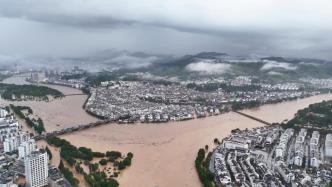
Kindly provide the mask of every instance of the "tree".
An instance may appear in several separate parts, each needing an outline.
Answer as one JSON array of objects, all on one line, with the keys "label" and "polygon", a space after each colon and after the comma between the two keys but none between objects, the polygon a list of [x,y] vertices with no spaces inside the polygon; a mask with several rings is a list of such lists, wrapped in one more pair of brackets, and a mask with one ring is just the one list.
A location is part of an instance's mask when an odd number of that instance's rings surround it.
[{"label": "tree", "polygon": [[[197,154],[197,156],[195,162],[195,167],[199,177],[200,181],[203,183],[204,187],[210,187],[214,186],[212,185],[214,177],[214,174],[210,172],[207,168],[203,167],[203,166],[208,164],[206,163],[204,163],[205,155],[205,151],[204,149],[200,149]],[[212,156],[212,153],[211,154]]]},{"label": "tree", "polygon": [[93,152],[93,157],[97,157],[102,158],[100,157],[105,157],[105,153],[97,152]]},{"label": "tree", "polygon": [[75,170],[79,173],[84,173],[84,170],[83,169],[79,163],[78,162],[75,166]]},{"label": "tree", "polygon": [[121,170],[125,169],[126,166],[125,166],[124,162],[119,162],[118,167],[119,170]]},{"label": "tree", "polygon": [[109,162],[105,159],[101,159],[99,162],[100,165],[105,165]]},{"label": "tree", "polygon": [[74,187],[78,186],[79,182],[79,180],[74,177],[73,174],[68,168],[64,167],[63,161],[61,160],[58,169],[59,167],[59,169],[67,180],[72,184],[70,185],[76,186]]},{"label": "tree", "polygon": [[63,161],[61,159],[58,167],[60,169],[58,170],[63,170],[64,166]]},{"label": "tree", "polygon": [[110,178],[107,178],[106,174],[103,172],[94,172],[84,176],[85,181],[91,186],[98,187],[117,187],[119,186],[118,182],[114,179]]},{"label": "tree", "polygon": [[214,139],[214,144],[220,144],[219,139],[217,138]]},{"label": "tree", "polygon": [[107,157],[113,157],[111,158],[117,159],[121,157],[122,156],[121,152],[115,151],[107,151],[106,154]]},{"label": "tree", "polygon": [[48,155],[50,161],[52,158],[52,153],[48,147],[47,145],[45,149]]},{"label": "tree", "polygon": [[133,158],[134,154],[131,152],[130,151],[127,155],[127,157]]},{"label": "tree", "polygon": [[94,163],[96,164],[90,164],[90,171],[93,172],[97,171],[99,167],[98,163]]},{"label": "tree", "polygon": [[232,128],[231,133],[236,133],[240,131],[240,129],[238,128],[234,129],[233,130]]}]

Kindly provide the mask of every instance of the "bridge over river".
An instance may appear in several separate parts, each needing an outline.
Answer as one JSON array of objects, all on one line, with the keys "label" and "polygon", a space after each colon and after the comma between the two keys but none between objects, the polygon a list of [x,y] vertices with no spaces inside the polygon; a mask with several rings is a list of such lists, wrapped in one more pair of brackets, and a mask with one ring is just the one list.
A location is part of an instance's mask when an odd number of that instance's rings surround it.
[{"label": "bridge over river", "polygon": [[[73,133],[78,131],[85,130],[91,128],[97,127],[102,125],[111,124],[112,122],[116,122],[116,120],[99,120],[99,121],[87,124],[82,124],[71,127],[65,128],[58,130],[50,132],[45,133],[41,135],[34,136],[35,140],[47,139],[45,138],[52,136],[56,136]],[[269,126],[273,124],[271,123],[266,121],[250,115],[246,114],[242,112],[237,111],[233,111],[233,112],[248,118],[264,124]]]},{"label": "bridge over river", "polygon": [[45,139],[48,137],[53,136],[57,136],[61,135],[68,134],[79,131],[91,128],[96,127],[103,125],[109,124],[112,122],[114,122],[114,120],[101,120],[99,121],[87,124],[81,124],[76,126],[65,128],[58,130],[50,132],[44,133],[45,134],[35,136],[34,139],[37,140]]},{"label": "bridge over river", "polygon": [[258,118],[254,116],[249,115],[239,111],[232,111],[238,114],[248,118],[259,122],[269,126],[273,124],[262,119]]}]

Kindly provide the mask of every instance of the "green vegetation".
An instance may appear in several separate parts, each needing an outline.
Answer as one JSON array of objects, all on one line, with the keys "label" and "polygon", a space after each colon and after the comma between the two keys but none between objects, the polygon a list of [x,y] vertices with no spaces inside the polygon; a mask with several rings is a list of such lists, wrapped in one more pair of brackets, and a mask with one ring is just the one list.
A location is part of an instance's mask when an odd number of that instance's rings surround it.
[{"label": "green vegetation", "polygon": [[33,113],[31,108],[27,106],[16,106],[12,104],[8,105],[10,106],[11,110],[13,110],[13,111],[19,118],[24,119],[25,117],[24,112],[23,114],[22,110],[28,110],[28,113],[31,114]]},{"label": "green vegetation", "polygon": [[214,138],[214,144],[219,145],[220,143],[219,139],[218,138]]},{"label": "green vegetation", "polygon": [[61,79],[67,80],[72,79],[79,79],[83,78],[87,76],[87,73],[81,73],[83,74],[79,74],[65,75],[61,76]]},{"label": "green vegetation", "polygon": [[[13,111],[19,118],[24,119],[28,126],[34,129],[38,134],[43,134],[41,133],[46,131],[45,130],[44,124],[41,118],[39,118],[36,120],[29,117],[29,115],[33,114],[33,111],[30,107],[26,106],[16,106],[12,104],[10,104],[10,107]],[[21,111],[26,110],[28,111],[28,114],[26,115]]]},{"label": "green vegetation", "polygon": [[102,158],[100,157],[105,157],[105,153],[97,152],[93,152],[93,157]]},{"label": "green vegetation", "polygon": [[103,159],[102,158],[99,162],[100,165],[107,165],[108,161],[109,160]]},{"label": "green vegetation", "polygon": [[198,152],[195,162],[195,167],[199,177],[200,181],[203,183],[204,187],[211,187],[215,186],[214,181],[214,174],[209,171],[208,167],[211,155],[213,154],[211,153],[209,153],[206,159],[205,156],[205,151],[204,149],[200,149]]},{"label": "green vegetation", "polygon": [[121,157],[122,156],[121,152],[115,151],[107,151],[106,154],[107,157],[112,157],[113,159],[117,159]]},{"label": "green vegetation", "polygon": [[229,93],[229,92],[242,91],[253,91],[260,90],[261,87],[260,86],[252,85],[238,86],[234,86],[223,83],[209,83],[203,84],[189,83],[188,85],[187,83],[187,88],[194,89],[200,91],[204,91],[208,92],[211,91],[215,91],[219,89],[221,89],[226,92]]},{"label": "green vegetation", "polygon": [[99,167],[98,163],[93,163],[95,164],[90,164],[90,168],[89,166],[90,169],[90,172],[96,172],[99,168]]},{"label": "green vegetation", "polygon": [[94,153],[91,149],[84,147],[76,148],[78,147],[76,147],[66,140],[58,138],[59,137],[48,137],[47,139],[47,143],[54,146],[59,147],[61,148],[60,155],[63,159],[67,161],[69,165],[74,166],[74,165],[76,162],[75,158],[76,159],[80,159],[88,161],[91,161],[93,158]]},{"label": "green vegetation", "polygon": [[119,185],[119,183],[115,180],[116,179],[108,178],[104,172],[94,172],[89,174],[84,176],[84,177],[86,181],[90,186],[97,187],[118,187]]},{"label": "green vegetation", "polygon": [[[122,170],[131,165],[133,154],[129,152],[124,159],[121,158],[122,156],[121,152],[115,151],[107,151],[105,155],[105,153],[98,152],[94,152],[90,149],[85,147],[76,147],[66,140],[55,137],[48,137],[46,140],[48,144],[61,148],[60,154],[61,158],[65,160],[70,166],[74,166],[75,170],[79,173],[83,174],[85,179],[90,186],[97,187],[116,187],[120,184],[113,178],[107,177],[105,173],[99,170],[99,165],[107,165],[108,162],[114,162],[115,166],[117,163],[118,170]],[[59,168],[63,168],[60,170],[63,171],[66,178],[72,185],[77,186],[76,180],[68,169],[64,167],[62,161],[61,162]],[[76,159],[80,159],[85,161],[84,163],[89,165],[90,173],[86,174],[80,164],[83,162],[77,162]],[[90,163],[94,157],[102,158],[98,163]],[[114,176],[118,176],[115,173]],[[108,159],[103,158],[108,157]]]},{"label": "green vegetation", "polygon": [[[248,102],[233,102],[232,105],[232,109],[234,110],[238,110],[250,108],[253,108],[261,106],[263,103],[259,101],[250,101]],[[290,101],[298,99],[298,97],[291,97],[283,99],[278,99],[272,100],[265,102],[265,104],[271,104],[278,103],[286,101]]]},{"label": "green vegetation", "polygon": [[332,181],[331,181],[325,186],[328,187],[332,187]]},{"label": "green vegetation", "polygon": [[120,161],[118,165],[118,169],[121,170],[122,170],[131,165],[132,157],[133,159],[133,154],[130,152],[129,152],[124,160]]},{"label": "green vegetation", "polygon": [[322,102],[309,105],[308,107],[300,110],[296,113],[294,118],[290,120],[285,124],[284,123],[284,127],[288,128],[290,127],[294,128],[296,125],[301,126],[306,125],[310,125],[313,127],[323,128],[327,128],[329,127],[327,126],[332,124],[332,100],[328,101],[324,101]]},{"label": "green vegetation", "polygon": [[[207,55],[200,53],[201,54],[187,55],[178,58],[168,57],[161,58],[161,63],[153,63],[153,65],[136,69],[122,69],[111,72],[104,71],[95,75],[88,75],[87,81],[92,85],[99,85],[101,81],[117,80],[134,81],[143,79],[138,76],[129,73],[134,73],[138,72],[147,73],[158,76],[171,77],[176,77],[182,80],[196,80],[200,77],[209,78],[216,78],[221,76],[227,79],[239,76],[255,76],[263,82],[274,83],[278,83],[291,80],[294,81],[304,77],[321,78],[330,78],[332,75],[332,64],[322,60],[312,59],[281,58],[279,57],[266,58],[261,60],[252,60],[252,62],[242,62],[242,60],[229,62],[226,60],[220,58],[219,54],[210,53]],[[203,61],[207,59],[219,64],[223,64],[230,68],[222,74],[204,74],[204,73],[188,71],[188,65],[190,64],[199,62],[201,60]],[[286,63],[291,68],[280,66],[269,66],[269,63],[279,63]],[[274,62],[262,61],[264,60],[269,60]]]},{"label": "green vegetation", "polygon": [[235,110],[239,110],[247,108],[251,108],[258,107],[262,104],[260,101],[250,101],[248,102],[234,102],[232,105],[232,109]]},{"label": "green vegetation", "polygon": [[48,155],[50,161],[52,158],[52,153],[48,147],[47,145],[45,149]]},{"label": "green vegetation", "polygon": [[45,86],[27,85],[22,85],[8,84],[0,83],[0,91],[2,98],[9,100],[19,100],[24,96],[28,97],[30,99],[37,98],[45,100],[48,100],[47,96],[60,97],[64,95],[59,91]]},{"label": "green vegetation", "polygon": [[[89,85],[96,86],[100,86],[101,82],[110,81],[120,81],[118,80],[127,81],[142,81],[148,83],[159,85],[170,85],[175,83],[170,81],[164,80],[147,80],[143,79],[136,75],[127,74],[126,73],[130,73],[128,72],[124,72],[120,71],[114,72],[107,72],[105,71],[100,73],[92,75],[92,74],[87,77],[86,81]],[[126,75],[124,76],[123,76],[125,73]]]},{"label": "green vegetation", "polygon": [[78,163],[75,165],[75,169],[78,173],[82,174],[86,174],[85,173],[83,169],[84,168],[82,168],[80,163]]},{"label": "green vegetation", "polygon": [[28,126],[34,129],[38,134],[43,134],[41,133],[46,131],[45,130],[43,122],[40,117],[39,119],[38,117],[37,121],[34,119],[30,119],[29,117],[25,117],[25,120]]},{"label": "green vegetation", "polygon": [[9,114],[10,112],[10,107],[9,106],[5,106],[4,108]]},{"label": "green vegetation", "polygon": [[0,74],[0,81],[4,81],[3,80],[8,78],[12,76],[10,75]]},{"label": "green vegetation", "polygon": [[86,80],[86,82],[90,84],[91,85],[95,86],[99,86],[101,82],[108,81],[118,80],[118,75],[114,74],[116,73],[104,72],[99,73],[94,75],[89,75]]},{"label": "green vegetation", "polygon": [[[94,152],[90,149],[85,147],[80,147],[78,148],[76,147],[66,140],[58,138],[58,137],[53,136],[47,138],[47,143],[56,147],[60,147],[61,149],[60,155],[63,158],[72,166],[75,164],[75,159],[81,159],[86,161],[90,161],[95,157],[102,157],[106,154],[98,152]],[[106,156],[111,157],[115,159],[117,159],[121,157],[121,153],[116,151],[108,151]]]},{"label": "green vegetation", "polygon": [[45,132],[45,129],[44,124],[41,118],[38,118],[37,121],[37,123],[35,123],[34,128],[35,131],[40,134],[43,132]]},{"label": "green vegetation", "polygon": [[67,168],[64,165],[61,159],[58,169],[59,167],[59,169],[67,180],[68,180],[71,185],[75,187],[78,187],[79,183],[79,180],[74,177],[72,172]]},{"label": "green vegetation", "polygon": [[235,133],[242,131],[238,128],[234,129],[232,129],[231,132],[232,134]]}]

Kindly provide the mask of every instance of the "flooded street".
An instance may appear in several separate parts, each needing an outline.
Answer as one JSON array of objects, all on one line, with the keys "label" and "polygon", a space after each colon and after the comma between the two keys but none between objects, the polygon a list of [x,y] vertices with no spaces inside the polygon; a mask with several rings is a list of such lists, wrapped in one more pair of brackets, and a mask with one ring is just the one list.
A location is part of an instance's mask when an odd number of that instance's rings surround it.
[{"label": "flooded street", "polygon": [[[124,153],[133,152],[134,156],[132,166],[124,171],[118,179],[121,186],[129,187],[133,186],[156,187],[177,186],[181,187],[186,186],[190,187],[201,186],[194,167],[194,162],[198,149],[208,145],[212,150],[214,137],[221,139],[229,134],[232,129],[238,128],[242,129],[255,127],[264,125],[257,122],[232,112],[225,114],[206,118],[180,122],[173,122],[161,124],[141,124],[123,125],[111,124],[78,132],[68,135],[61,136],[77,146],[85,146],[91,148],[96,151],[101,151],[118,150]],[[98,120],[88,114],[81,108],[87,96],[81,95],[80,96],[66,97],[62,99],[49,102],[37,102],[33,101],[17,102],[13,104],[30,106],[36,114],[42,118],[45,124],[46,131],[49,131],[82,123],[87,123]],[[270,122],[280,122],[285,119],[290,119],[298,109],[304,108],[310,104],[326,100],[332,99],[332,94],[324,94],[294,101],[276,104],[266,105],[256,109],[244,110],[244,112]],[[78,90],[61,86],[50,86],[66,94],[81,92]],[[22,82],[22,77],[12,77],[3,82],[10,83]],[[59,161],[59,155],[53,155],[55,162]],[[11,102],[1,100],[0,104],[7,104]]]}]

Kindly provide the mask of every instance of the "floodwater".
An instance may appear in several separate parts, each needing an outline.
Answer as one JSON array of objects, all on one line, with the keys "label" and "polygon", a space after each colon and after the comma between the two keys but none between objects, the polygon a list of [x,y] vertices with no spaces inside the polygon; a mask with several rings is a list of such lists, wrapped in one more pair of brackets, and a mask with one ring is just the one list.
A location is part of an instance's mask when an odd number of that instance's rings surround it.
[{"label": "floodwater", "polygon": [[[76,95],[74,96],[70,96],[59,99],[55,99],[49,102],[41,101],[21,101],[17,102],[1,100],[0,101],[1,104],[7,104],[12,103],[16,105],[30,106],[33,110],[35,114],[43,120],[45,125],[46,131],[52,131],[81,124],[85,124],[96,121],[98,120],[96,118],[86,113],[83,109],[83,105],[88,96],[86,95]],[[64,94],[72,94],[83,93],[80,90],[62,86],[54,85],[46,85],[49,87],[56,89],[60,91]],[[12,77],[2,81],[5,83],[26,84],[30,84],[22,77]]]},{"label": "floodwater", "polygon": [[[231,130],[237,128],[243,129],[256,127],[264,125],[257,122],[232,112],[225,114],[206,118],[180,122],[173,122],[161,124],[137,124],[125,125],[111,124],[90,129],[62,136],[76,146],[85,146],[91,148],[96,151],[118,150],[124,153],[130,152],[134,152],[134,158],[131,167],[127,169],[119,176],[118,180],[121,186],[129,187],[133,186],[156,187],[177,186],[181,187],[186,186],[190,187],[201,186],[194,167],[194,162],[198,149],[208,145],[212,151],[214,138],[221,139],[229,135]],[[47,130],[52,130],[75,124],[91,122],[97,120],[83,111],[82,106],[87,96],[74,96],[50,102],[20,102],[21,105],[27,105],[31,106],[35,113],[44,119]],[[285,119],[289,119],[295,114],[297,110],[305,107],[313,103],[332,99],[332,94],[324,94],[289,102],[267,105],[261,107],[257,109],[244,110],[242,111],[270,122],[280,122]],[[60,86],[49,86],[58,89],[64,93],[75,93],[79,90]],[[10,78],[4,81],[15,83],[14,78]],[[54,159],[58,162],[58,158]],[[53,157],[58,156],[53,154]]]}]

